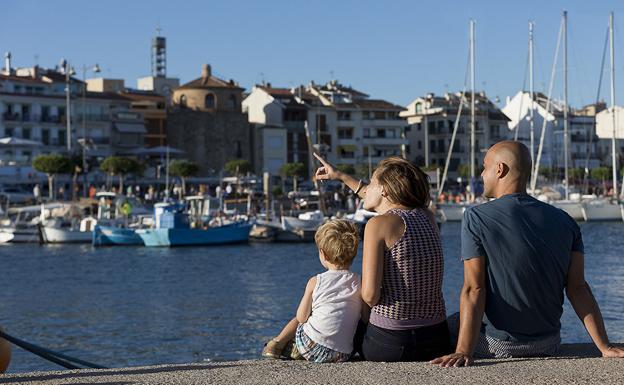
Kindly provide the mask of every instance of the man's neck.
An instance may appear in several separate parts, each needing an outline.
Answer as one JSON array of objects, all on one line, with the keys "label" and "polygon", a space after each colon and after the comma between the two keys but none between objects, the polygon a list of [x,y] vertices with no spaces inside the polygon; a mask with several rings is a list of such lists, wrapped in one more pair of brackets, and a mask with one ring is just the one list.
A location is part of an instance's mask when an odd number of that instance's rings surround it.
[{"label": "man's neck", "polygon": [[502,188],[496,193],[495,197],[498,198],[502,197],[506,195],[519,193],[522,194],[526,194],[526,186],[512,185],[514,186],[507,186],[503,188]]}]

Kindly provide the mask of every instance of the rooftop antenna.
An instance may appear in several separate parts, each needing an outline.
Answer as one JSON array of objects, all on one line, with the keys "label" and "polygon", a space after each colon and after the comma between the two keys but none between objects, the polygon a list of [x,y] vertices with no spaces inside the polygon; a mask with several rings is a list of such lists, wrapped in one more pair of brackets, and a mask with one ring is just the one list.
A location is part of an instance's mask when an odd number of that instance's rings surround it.
[{"label": "rooftop antenna", "polygon": [[158,35],[152,39],[151,50],[151,64],[152,76],[162,78],[166,77],[166,38],[161,36],[160,35],[162,30],[159,24],[156,29]]}]

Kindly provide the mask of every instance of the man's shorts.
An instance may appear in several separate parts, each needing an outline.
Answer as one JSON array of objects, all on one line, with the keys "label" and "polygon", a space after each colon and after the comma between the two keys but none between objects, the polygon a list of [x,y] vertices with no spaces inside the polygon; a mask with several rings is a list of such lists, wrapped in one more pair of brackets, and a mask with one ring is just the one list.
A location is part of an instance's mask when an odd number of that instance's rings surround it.
[{"label": "man's shorts", "polygon": [[[475,350],[473,354],[475,358],[501,358],[524,357],[552,356],[556,354],[561,342],[559,335],[539,340],[527,342],[502,341],[487,335],[484,333],[480,333]],[[455,313],[447,318],[453,346],[456,346],[459,333],[459,313]]]}]

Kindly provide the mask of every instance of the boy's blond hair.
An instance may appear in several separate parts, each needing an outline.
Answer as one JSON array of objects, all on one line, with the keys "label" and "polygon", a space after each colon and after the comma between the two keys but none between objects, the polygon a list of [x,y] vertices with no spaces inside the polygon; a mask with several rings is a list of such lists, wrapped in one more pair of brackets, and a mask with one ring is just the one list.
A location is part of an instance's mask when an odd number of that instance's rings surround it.
[{"label": "boy's blond hair", "polygon": [[341,267],[348,268],[351,264],[357,253],[359,241],[359,232],[357,226],[351,221],[339,219],[335,219],[327,222],[320,226],[316,232],[315,237],[315,241],[318,248],[323,251],[328,262],[337,265]]}]

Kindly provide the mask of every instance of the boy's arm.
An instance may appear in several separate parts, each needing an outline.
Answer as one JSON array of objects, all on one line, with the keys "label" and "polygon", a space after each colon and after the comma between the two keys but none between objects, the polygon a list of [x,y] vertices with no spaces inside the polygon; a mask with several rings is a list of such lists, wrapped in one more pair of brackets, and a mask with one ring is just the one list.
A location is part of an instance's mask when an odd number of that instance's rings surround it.
[{"label": "boy's arm", "polygon": [[296,318],[299,323],[305,323],[308,319],[311,313],[312,309],[312,296],[317,280],[315,275],[314,277],[310,278],[306,286],[305,292],[301,300],[297,311]]},{"label": "boy's arm", "polygon": [[584,254],[575,250],[572,254],[566,287],[566,294],[570,302],[579,318],[583,323],[589,335],[604,357],[615,357],[624,358],[624,349],[615,347],[609,344],[609,342],[600,309],[591,291],[589,284],[585,281],[584,274]]}]

